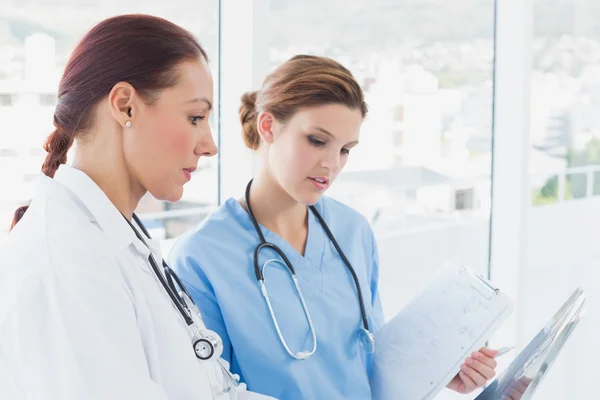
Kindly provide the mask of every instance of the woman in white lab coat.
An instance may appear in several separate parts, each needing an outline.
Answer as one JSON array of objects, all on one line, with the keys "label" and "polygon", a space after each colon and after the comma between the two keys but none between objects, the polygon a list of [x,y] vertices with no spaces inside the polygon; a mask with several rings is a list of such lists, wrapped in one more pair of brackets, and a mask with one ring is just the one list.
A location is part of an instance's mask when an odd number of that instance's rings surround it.
[{"label": "woman in white lab coat", "polygon": [[[147,191],[160,200],[178,201],[201,156],[212,156],[217,152],[208,123],[213,97],[213,82],[204,50],[190,33],[161,18],[139,15],[113,17],[96,25],[80,42],[71,55],[60,84],[54,122],[56,129],[44,144],[48,153],[35,197],[9,236],[6,251],[0,261],[0,399],[178,399],[244,399],[265,397],[247,392],[218,356],[222,350],[219,336],[206,330],[193,305],[169,286],[169,271],[164,267],[158,244],[145,235],[133,211]],[[65,165],[67,153],[74,141],[78,143],[72,166]],[[24,131],[29,121],[22,121]]]}]

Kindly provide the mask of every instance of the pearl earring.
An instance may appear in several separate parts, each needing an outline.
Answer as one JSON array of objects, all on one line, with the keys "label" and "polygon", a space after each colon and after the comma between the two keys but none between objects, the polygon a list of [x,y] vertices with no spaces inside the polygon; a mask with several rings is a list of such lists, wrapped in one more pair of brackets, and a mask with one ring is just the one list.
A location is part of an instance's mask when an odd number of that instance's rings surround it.
[{"label": "pearl earring", "polygon": [[131,126],[131,121],[126,121],[125,126],[126,128],[130,128]]}]

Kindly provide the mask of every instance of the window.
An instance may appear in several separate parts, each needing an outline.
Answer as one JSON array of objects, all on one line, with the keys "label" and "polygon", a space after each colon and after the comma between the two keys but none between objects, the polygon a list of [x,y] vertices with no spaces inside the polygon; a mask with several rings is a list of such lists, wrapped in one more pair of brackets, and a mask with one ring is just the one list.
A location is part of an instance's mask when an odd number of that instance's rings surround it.
[{"label": "window", "polygon": [[[198,37],[209,56],[211,67],[216,80],[218,40],[218,0],[182,0],[172,4],[150,4],[145,1],[135,0],[124,3],[99,3],[88,1],[75,2],[67,0],[46,1],[36,0],[27,2],[15,2],[11,7],[11,13],[2,19],[7,29],[0,29],[0,45],[3,49],[0,61],[0,155],[0,176],[4,177],[9,165],[2,163],[2,158],[11,157],[17,159],[11,165],[10,182],[17,182],[10,198],[3,194],[0,198],[0,231],[5,231],[15,209],[23,199],[33,195],[35,183],[32,179],[38,172],[45,155],[41,149],[45,138],[54,128],[52,123],[59,80],[70,53],[78,41],[92,25],[109,16],[130,13],[146,13],[166,18],[189,30]],[[145,220],[150,226],[163,226],[162,238],[168,241],[206,216],[206,210],[217,205],[217,160],[202,161],[204,162],[185,189],[182,201],[178,207],[190,210],[185,218],[179,214],[186,210],[171,210],[170,206],[149,196],[143,199],[137,211],[141,214],[152,213]],[[26,149],[17,155],[15,148]],[[40,14],[44,22],[40,23]],[[19,101],[13,101],[18,95]]]},{"label": "window", "polygon": [[600,9],[595,1],[577,0],[554,1],[548,0],[533,0],[533,32],[531,62],[531,103],[529,116],[531,121],[529,160],[531,179],[532,207],[529,211],[526,244],[527,263],[523,287],[525,309],[523,330],[529,339],[579,285],[586,291],[588,312],[552,368],[552,376],[543,382],[536,397],[552,400],[591,398],[596,391],[595,381],[597,377],[595,361],[600,357],[600,349],[597,345],[597,333],[600,326],[599,301],[600,227],[600,151],[600,34],[597,23],[600,18]]},{"label": "window", "polygon": [[[89,26],[107,16],[131,12],[143,12],[165,17],[196,33],[208,53],[215,80],[216,110],[223,110],[220,120],[214,112],[210,124],[226,132],[219,144],[221,157],[202,160],[180,203],[168,204],[146,195],[137,210],[151,232],[168,249],[173,239],[203,219],[224,197],[241,194],[252,169],[252,159],[243,148],[236,117],[240,94],[258,86],[266,74],[293,55],[303,53],[331,56],[349,68],[364,88],[371,111],[361,132],[361,144],[353,151],[345,170],[328,193],[358,210],[371,222],[378,240],[380,255],[380,286],[386,319],[398,312],[445,261],[456,258],[486,275],[490,266],[495,280],[507,270],[506,289],[519,294],[514,324],[528,342],[577,285],[588,293],[588,312],[535,396],[548,400],[593,398],[600,348],[596,343],[600,326],[600,136],[600,10],[597,0],[448,1],[334,0],[183,0],[165,6],[136,0],[125,3],[104,4],[79,0],[14,2],[11,15],[3,19],[8,28],[0,31],[0,181],[15,189],[0,196],[0,248],[14,208],[33,194],[35,177],[44,156],[41,145],[51,130],[58,78],[72,48]],[[526,160],[506,178],[497,178],[525,148]],[[500,42],[516,49],[509,59],[496,57]],[[493,90],[499,82],[525,82],[502,92]],[[534,26],[520,27],[519,22],[532,11]],[[512,253],[502,258],[507,248],[489,231],[500,233]],[[526,204],[525,210],[512,209],[514,197]],[[464,398],[443,392],[439,400]],[[519,53],[521,43],[530,43],[532,48]],[[518,222],[497,228],[508,217]],[[492,149],[492,129],[497,133]],[[502,168],[491,170],[502,159]]]},{"label": "window", "polygon": [[[349,68],[363,87],[370,110],[362,129],[360,144],[352,153],[345,169],[328,193],[363,213],[371,222],[378,238],[381,260],[381,290],[386,317],[392,317],[448,257],[457,257],[483,272],[487,273],[490,200],[494,3],[490,1],[468,1],[459,3],[439,1],[422,2],[354,1],[347,3],[331,0],[278,1],[270,0],[268,14],[259,17],[268,23],[266,37],[271,70],[296,53],[307,53],[332,57]],[[453,187],[467,174],[477,175],[483,201],[476,203],[474,189],[454,191]],[[468,214],[455,215],[454,202],[457,209],[475,211]],[[468,19],[472,23],[456,25],[456,19]]]}]

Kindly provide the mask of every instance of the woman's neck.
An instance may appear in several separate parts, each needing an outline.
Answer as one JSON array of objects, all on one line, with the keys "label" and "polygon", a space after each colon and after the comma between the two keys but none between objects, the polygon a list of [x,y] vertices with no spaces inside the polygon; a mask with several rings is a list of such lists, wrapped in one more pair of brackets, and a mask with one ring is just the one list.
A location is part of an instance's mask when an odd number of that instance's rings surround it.
[{"label": "woman's neck", "polygon": [[103,146],[96,143],[92,146],[83,145],[77,148],[73,163],[73,167],[85,173],[95,182],[106,195],[116,208],[127,218],[131,220],[134,212],[137,207],[140,200],[145,195],[146,191],[141,185],[130,176],[123,157],[119,152],[111,151],[111,146]]},{"label": "woman's neck", "polygon": [[[273,177],[264,170],[253,179],[249,197],[250,206],[258,223],[277,234],[293,246],[300,254],[304,254],[308,232],[308,212],[306,206],[299,203],[288,194],[273,178]],[[247,209],[245,201],[241,201],[242,206]]]}]

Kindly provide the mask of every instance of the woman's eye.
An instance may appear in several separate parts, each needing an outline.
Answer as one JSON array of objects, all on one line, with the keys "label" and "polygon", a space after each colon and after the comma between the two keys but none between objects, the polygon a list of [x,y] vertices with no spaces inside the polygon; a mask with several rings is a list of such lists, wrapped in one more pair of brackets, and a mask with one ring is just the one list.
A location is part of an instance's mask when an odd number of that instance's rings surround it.
[{"label": "woman's eye", "polygon": [[341,151],[342,154],[347,155],[350,153],[350,150],[345,148],[342,148]]},{"label": "woman's eye", "polygon": [[325,145],[325,142],[321,140],[315,138],[311,136],[309,136],[308,139],[311,145],[316,146],[314,147],[319,147]]},{"label": "woman's eye", "polygon": [[204,120],[205,117],[201,116],[192,116],[188,118],[192,124],[192,125],[196,126],[198,122],[199,121]]}]

